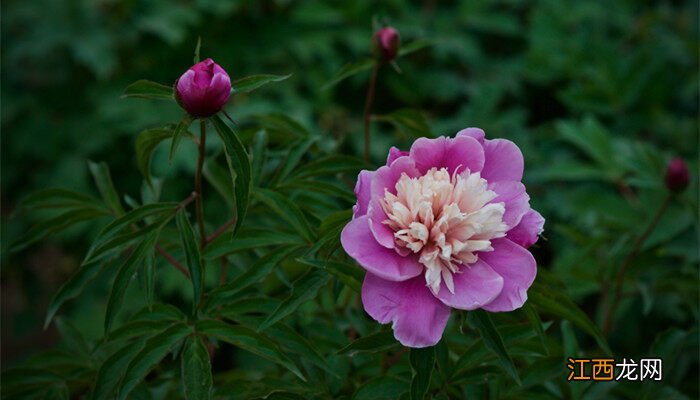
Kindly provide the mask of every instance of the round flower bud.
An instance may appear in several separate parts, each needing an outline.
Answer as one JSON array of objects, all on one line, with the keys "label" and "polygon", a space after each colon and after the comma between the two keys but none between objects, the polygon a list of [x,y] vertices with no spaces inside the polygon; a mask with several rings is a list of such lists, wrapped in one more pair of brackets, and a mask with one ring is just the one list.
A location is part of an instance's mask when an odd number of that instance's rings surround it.
[{"label": "round flower bud", "polygon": [[375,32],[372,41],[374,55],[383,61],[390,62],[396,58],[400,47],[400,36],[397,30],[392,27],[386,27]]},{"label": "round flower bud", "polygon": [[687,188],[689,181],[689,171],[686,163],[680,158],[673,158],[667,167],[665,178],[665,184],[668,189],[673,192],[681,192]]},{"label": "round flower bud", "polygon": [[207,59],[190,67],[176,82],[175,93],[176,99],[179,105],[183,108],[192,116],[198,118],[204,118],[212,116],[222,109],[230,97],[231,91],[231,83],[230,78],[226,71],[217,64],[211,59]]}]

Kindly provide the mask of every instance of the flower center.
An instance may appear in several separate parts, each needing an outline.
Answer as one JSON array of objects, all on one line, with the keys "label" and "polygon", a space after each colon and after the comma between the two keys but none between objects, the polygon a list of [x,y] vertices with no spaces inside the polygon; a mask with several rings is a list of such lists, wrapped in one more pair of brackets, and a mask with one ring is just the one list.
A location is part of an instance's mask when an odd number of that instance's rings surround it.
[{"label": "flower center", "polygon": [[381,204],[388,218],[383,222],[393,230],[396,249],[400,254],[420,253],[419,260],[425,267],[425,279],[432,292],[437,294],[443,279],[449,291],[454,294],[453,273],[460,273],[460,266],[472,264],[478,260],[477,251],[493,251],[491,239],[504,237],[507,227],[502,220],[505,211],[504,203],[488,203],[498,195],[487,188],[487,181],[480,177],[480,173],[472,173],[465,171],[451,176],[445,168],[440,169],[432,168],[423,177],[411,178],[404,173],[395,185],[396,192],[395,196],[386,189]]}]

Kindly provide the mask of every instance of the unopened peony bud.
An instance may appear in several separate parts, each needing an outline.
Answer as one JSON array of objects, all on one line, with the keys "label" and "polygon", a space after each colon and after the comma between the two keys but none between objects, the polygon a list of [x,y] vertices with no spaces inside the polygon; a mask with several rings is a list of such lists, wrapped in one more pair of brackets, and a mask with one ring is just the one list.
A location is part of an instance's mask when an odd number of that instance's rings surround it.
[{"label": "unopened peony bud", "polygon": [[668,165],[665,177],[665,184],[668,189],[673,192],[682,192],[688,186],[689,180],[689,171],[687,166],[683,159],[674,157]]},{"label": "unopened peony bud", "polygon": [[386,62],[392,62],[396,57],[400,47],[400,36],[397,30],[392,27],[386,27],[377,31],[374,35],[372,40],[373,48],[373,52],[375,56]]},{"label": "unopened peony bud", "polygon": [[191,116],[199,118],[204,118],[212,116],[222,109],[230,97],[231,91],[231,83],[230,78],[226,71],[217,64],[211,59],[207,59],[194,65],[181,76],[176,83],[176,98],[181,107],[185,109]]}]

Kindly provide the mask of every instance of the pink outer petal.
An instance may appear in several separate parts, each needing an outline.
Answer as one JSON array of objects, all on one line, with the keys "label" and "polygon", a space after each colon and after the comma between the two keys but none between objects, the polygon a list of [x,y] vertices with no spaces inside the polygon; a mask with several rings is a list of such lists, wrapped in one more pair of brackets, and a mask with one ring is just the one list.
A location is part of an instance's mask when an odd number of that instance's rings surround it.
[{"label": "pink outer petal", "polygon": [[356,218],[366,214],[370,200],[371,181],[375,173],[374,171],[362,170],[359,174],[354,190],[357,197],[357,202],[353,209],[353,217]]},{"label": "pink outer petal", "polygon": [[395,248],[394,231],[382,222],[388,219],[386,214],[377,199],[370,202],[367,214],[369,218],[369,227],[376,241],[381,245],[387,248],[391,249]]},{"label": "pink outer petal", "polygon": [[504,139],[495,139],[493,140],[485,140],[483,145],[485,154],[485,161],[481,176],[489,182],[502,181],[521,181],[523,175],[524,163],[523,155],[518,147],[511,141]]},{"label": "pink outer petal", "polygon": [[388,166],[392,164],[397,158],[410,155],[407,151],[402,151],[397,148],[392,146],[389,151],[389,152],[386,165]]},{"label": "pink outer petal", "polygon": [[481,144],[483,144],[485,136],[485,132],[481,129],[479,128],[472,127],[464,129],[463,129],[458,132],[456,136],[456,137],[465,136],[471,137],[475,139]]},{"label": "pink outer petal", "polygon": [[420,138],[415,141],[410,150],[410,157],[414,159],[417,169],[423,174],[434,167],[439,169],[445,167],[451,174],[459,167],[460,171],[468,169],[472,172],[476,172],[481,171],[484,165],[484,152],[482,146],[474,138],[467,136],[461,136],[453,139],[444,137],[434,139]]},{"label": "pink outer petal", "polygon": [[507,181],[494,182],[489,185],[489,189],[499,195],[490,202],[493,203],[505,202],[505,212],[503,216],[503,220],[509,228],[513,228],[519,224],[522,218],[530,209],[529,200],[529,196],[526,192],[525,186],[521,182]]},{"label": "pink outer petal", "polygon": [[437,296],[445,305],[455,308],[466,310],[473,310],[491,302],[500,294],[504,285],[504,279],[492,269],[489,265],[479,259],[475,263],[468,265],[462,265],[460,268],[460,273],[453,274],[454,287],[455,293],[453,294],[449,291],[443,281]]},{"label": "pink outer petal", "polygon": [[398,254],[394,250],[383,247],[377,243],[369,229],[369,216],[363,216],[349,222],[341,233],[341,243],[345,251],[363,267],[368,271],[384,279],[395,281],[403,281],[421,274],[423,267],[414,255],[403,257]]},{"label": "pink outer petal", "polygon": [[440,340],[450,315],[450,308],[435,298],[425,284],[424,277],[418,276],[413,279],[401,282],[394,282],[385,280],[367,272],[362,288],[362,299],[365,310],[373,319],[383,324],[391,321],[395,338],[404,346],[416,348],[426,347],[434,345]]},{"label": "pink outer petal", "polygon": [[537,242],[539,235],[543,232],[543,228],[545,220],[537,211],[530,209],[522,218],[519,224],[509,231],[508,232],[506,237],[515,243],[526,248],[527,248]]},{"label": "pink outer petal", "polygon": [[537,270],[535,260],[529,251],[507,239],[492,240],[493,252],[480,252],[478,257],[504,278],[503,291],[491,302],[481,308],[493,312],[505,312],[514,310],[521,307],[527,299],[527,290],[532,284],[535,278]]},{"label": "pink outer petal", "polygon": [[393,162],[390,166],[381,166],[376,172],[371,184],[371,199],[383,198],[385,193],[385,189],[391,193],[396,194],[396,183],[404,172],[410,177],[420,176],[420,174],[416,168],[413,160],[408,157],[400,157]]}]

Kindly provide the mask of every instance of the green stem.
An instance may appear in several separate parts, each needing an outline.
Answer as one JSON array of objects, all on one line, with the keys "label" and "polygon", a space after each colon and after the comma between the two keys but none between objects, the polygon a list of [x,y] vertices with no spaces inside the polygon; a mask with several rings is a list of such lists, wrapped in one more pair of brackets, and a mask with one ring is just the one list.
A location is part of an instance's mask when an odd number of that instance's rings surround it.
[{"label": "green stem", "polygon": [[610,330],[612,326],[612,318],[618,306],[622,296],[622,290],[626,271],[639,252],[641,247],[658,223],[671,202],[672,194],[669,193],[660,206],[650,223],[645,230],[637,239],[634,243],[632,249],[623,261],[616,275],[614,296],[610,305],[606,310],[604,320],[603,331],[606,335]]},{"label": "green stem", "polygon": [[377,76],[380,63],[375,61],[372,71],[365,103],[364,114],[363,118],[364,122],[364,157],[365,161],[369,161],[370,153],[370,127],[371,109],[374,98],[376,83]]},{"label": "green stem", "polygon": [[202,173],[205,156],[206,134],[206,120],[202,119],[200,121],[200,139],[198,145],[198,152],[197,167],[195,177],[195,192],[197,193],[196,202],[196,216],[199,229],[200,239],[200,247],[203,248],[206,244],[207,239],[206,235],[204,219],[202,183]]}]

